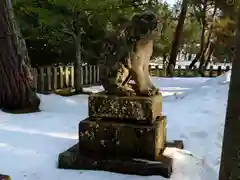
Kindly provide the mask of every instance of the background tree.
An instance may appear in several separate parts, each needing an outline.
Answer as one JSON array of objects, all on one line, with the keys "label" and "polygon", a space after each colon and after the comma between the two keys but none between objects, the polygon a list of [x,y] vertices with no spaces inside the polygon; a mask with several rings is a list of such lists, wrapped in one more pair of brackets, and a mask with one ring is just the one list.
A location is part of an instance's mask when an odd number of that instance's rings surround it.
[{"label": "background tree", "polygon": [[[234,38],[235,32],[230,31],[235,28],[235,20],[232,15],[231,19],[222,11],[221,7],[226,7],[219,1],[208,0],[204,1],[200,0],[189,0],[181,37],[178,33],[179,41],[178,48],[172,48],[174,40],[175,32],[178,22],[181,9],[182,1],[178,1],[172,6],[160,1],[151,0],[147,1],[141,0],[138,1],[104,0],[97,2],[93,1],[75,0],[48,0],[44,1],[30,0],[15,0],[15,8],[17,16],[17,20],[20,26],[28,47],[29,55],[31,59],[32,66],[37,67],[42,66],[75,64],[77,57],[81,57],[80,62],[94,65],[98,63],[101,43],[103,37],[118,30],[120,24],[133,16],[135,12],[140,12],[144,10],[150,10],[156,12],[159,17],[160,30],[157,39],[154,44],[153,61],[157,63],[170,62],[171,49],[176,50],[177,55],[177,59],[194,60],[190,67],[194,66],[196,62],[201,62],[199,69],[205,68],[214,58],[219,62],[223,62],[226,57],[229,61],[234,53],[230,53],[234,47]],[[81,34],[81,43],[75,43],[74,37],[77,35],[74,26],[79,27]],[[77,56],[76,49],[81,49],[81,56]],[[216,11],[214,16],[214,6]],[[77,48],[77,44],[82,45]]]},{"label": "background tree", "polygon": [[[199,69],[200,71],[199,70],[200,74],[202,71],[201,71],[205,63],[206,59],[209,55],[207,55],[212,53],[206,49],[209,49],[209,46],[212,38],[212,27],[209,23],[213,22],[217,9],[215,4],[210,0],[198,1],[200,0],[193,0],[192,4],[194,11],[195,16],[197,19],[201,28],[200,43],[200,48],[198,53],[194,60],[193,60],[189,66],[190,69],[193,68],[193,67],[197,61],[200,61]],[[204,75],[204,73],[201,74]],[[208,54],[205,53],[207,52]]]}]

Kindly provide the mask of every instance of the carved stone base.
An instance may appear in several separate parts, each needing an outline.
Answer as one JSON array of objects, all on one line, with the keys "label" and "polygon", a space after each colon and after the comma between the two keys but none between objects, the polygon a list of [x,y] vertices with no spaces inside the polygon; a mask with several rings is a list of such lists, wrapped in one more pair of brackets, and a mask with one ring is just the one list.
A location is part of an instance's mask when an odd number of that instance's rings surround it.
[{"label": "carved stone base", "polygon": [[6,175],[0,174],[0,180],[11,180],[10,176]]},{"label": "carved stone base", "polygon": [[[67,169],[96,170],[100,170],[119,173],[126,174],[132,174],[146,176],[155,175],[159,175],[167,178],[171,177],[173,160],[169,157],[163,156],[157,161],[150,161],[142,159],[138,159],[118,157],[112,157],[102,156],[100,157],[93,154],[79,154],[78,143],[59,155],[58,164],[58,168]],[[182,141],[170,142],[173,146],[175,143],[175,147],[179,147],[179,143],[183,145]]]},{"label": "carved stone base", "polygon": [[151,125],[125,123],[107,120],[91,118],[87,118],[79,123],[79,140],[80,144],[79,149],[82,152],[91,152],[95,154],[97,153],[103,155],[110,154],[113,156],[122,156],[138,158],[145,158],[151,160],[158,160],[161,156],[166,144],[166,116],[160,117]]},{"label": "carved stone base", "polygon": [[157,95],[152,97],[134,96],[130,97],[123,97],[112,95],[108,95],[103,93],[105,92],[99,92],[101,93],[96,93],[89,96],[89,106],[89,116],[91,117],[102,118],[116,118],[124,120],[128,119],[129,120],[133,120],[138,122],[147,123],[153,123],[154,120],[159,116],[161,116],[162,108],[162,97],[161,95]]}]

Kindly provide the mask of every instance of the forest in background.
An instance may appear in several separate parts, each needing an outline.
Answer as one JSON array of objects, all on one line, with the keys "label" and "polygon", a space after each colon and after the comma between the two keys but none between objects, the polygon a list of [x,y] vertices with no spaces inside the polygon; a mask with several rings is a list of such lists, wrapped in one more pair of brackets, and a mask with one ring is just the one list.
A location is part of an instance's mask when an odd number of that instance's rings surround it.
[{"label": "forest in background", "polygon": [[234,17],[234,12],[228,13],[222,10],[222,5],[226,9],[226,4],[231,7],[231,1],[221,3],[217,1],[209,0],[188,0],[178,1],[172,6],[164,2],[156,0],[140,0],[136,1],[132,0],[103,0],[99,1],[83,0],[14,0],[13,3],[17,21],[27,45],[32,66],[43,66],[74,63],[76,56],[76,51],[81,49],[81,61],[90,64],[98,64],[99,51],[101,44],[101,39],[105,36],[116,31],[121,23],[132,17],[136,13],[144,11],[153,11],[159,16],[160,22],[160,30],[154,46],[154,52],[153,57],[159,57],[175,65],[176,58],[174,54],[181,52],[187,54],[186,59],[192,59],[191,55],[195,53],[196,57],[193,61],[192,65],[199,60],[202,67],[208,63],[211,57],[219,62],[229,61],[233,58],[234,44],[234,38],[236,30],[236,20]]}]

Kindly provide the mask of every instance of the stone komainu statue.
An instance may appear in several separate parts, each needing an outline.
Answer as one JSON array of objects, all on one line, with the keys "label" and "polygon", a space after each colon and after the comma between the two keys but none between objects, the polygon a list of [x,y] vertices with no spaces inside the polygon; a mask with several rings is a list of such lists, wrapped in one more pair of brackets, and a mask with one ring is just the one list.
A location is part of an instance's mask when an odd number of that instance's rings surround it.
[{"label": "stone komainu statue", "polygon": [[[132,96],[134,95],[151,96],[159,94],[159,90],[152,85],[151,79],[148,68],[150,59],[152,55],[153,49],[153,40],[155,39],[158,28],[158,23],[157,18],[155,14],[150,12],[144,12],[144,13],[133,16],[131,20],[127,22],[118,34],[110,35],[104,39],[102,50],[100,57],[100,80],[106,92],[110,94],[114,94],[122,96]],[[129,82],[131,79],[135,81],[135,84],[130,84]]]}]

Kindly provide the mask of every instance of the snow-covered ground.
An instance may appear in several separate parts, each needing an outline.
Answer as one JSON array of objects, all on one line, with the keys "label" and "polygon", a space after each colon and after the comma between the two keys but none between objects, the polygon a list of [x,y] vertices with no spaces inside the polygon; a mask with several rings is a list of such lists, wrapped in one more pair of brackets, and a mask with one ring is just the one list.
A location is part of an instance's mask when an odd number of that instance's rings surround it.
[{"label": "snow-covered ground", "polygon": [[[87,95],[81,95],[69,97],[62,97],[55,95],[39,95],[42,101],[41,106],[42,112],[25,115],[14,115],[0,112],[0,174],[9,174],[13,180],[64,180],[68,179],[101,180],[164,180],[164,178],[157,176],[144,177],[131,175],[124,175],[115,173],[95,171],[66,170],[56,169],[58,154],[77,142],[77,130],[79,121],[84,119],[88,115],[87,102]],[[230,71],[226,74],[214,79],[204,78],[153,78],[154,83],[162,90],[164,97],[163,107],[168,119],[167,130],[168,140],[179,139],[184,140],[185,146],[185,150],[181,150],[173,148],[167,148],[164,153],[174,159],[174,169],[170,180],[217,180],[225,115],[225,111],[229,84],[229,77]],[[89,89],[95,92],[101,90],[101,87],[93,87]]]}]

